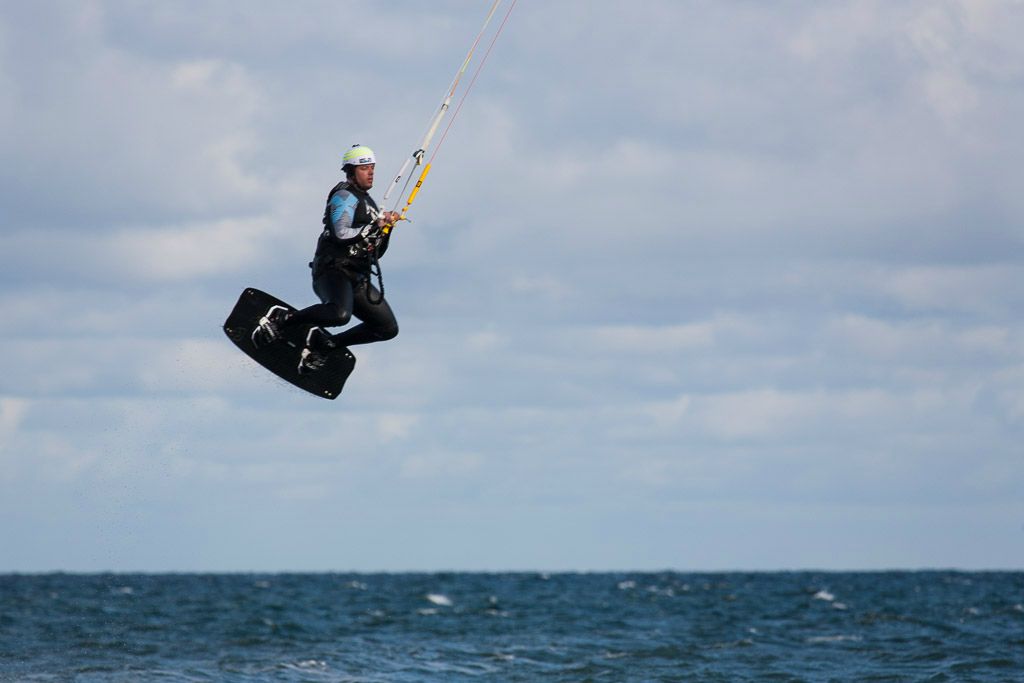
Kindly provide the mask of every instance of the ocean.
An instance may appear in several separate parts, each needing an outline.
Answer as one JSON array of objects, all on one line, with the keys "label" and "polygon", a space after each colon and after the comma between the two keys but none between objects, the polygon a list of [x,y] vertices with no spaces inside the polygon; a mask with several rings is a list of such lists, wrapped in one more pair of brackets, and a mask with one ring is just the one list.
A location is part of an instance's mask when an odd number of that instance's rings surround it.
[{"label": "ocean", "polygon": [[1024,681],[1024,572],[920,572],[638,573],[206,574],[0,574],[0,681],[147,681],[330,682],[503,681]]}]

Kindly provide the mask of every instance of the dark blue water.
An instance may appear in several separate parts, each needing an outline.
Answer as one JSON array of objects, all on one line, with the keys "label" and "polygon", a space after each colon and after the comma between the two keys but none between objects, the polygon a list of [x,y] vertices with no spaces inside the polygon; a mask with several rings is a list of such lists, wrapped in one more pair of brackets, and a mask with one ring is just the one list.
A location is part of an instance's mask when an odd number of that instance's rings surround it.
[{"label": "dark blue water", "polygon": [[160,575],[0,575],[0,681],[937,681],[1024,681],[1024,573],[893,572],[887,573],[430,574]]}]

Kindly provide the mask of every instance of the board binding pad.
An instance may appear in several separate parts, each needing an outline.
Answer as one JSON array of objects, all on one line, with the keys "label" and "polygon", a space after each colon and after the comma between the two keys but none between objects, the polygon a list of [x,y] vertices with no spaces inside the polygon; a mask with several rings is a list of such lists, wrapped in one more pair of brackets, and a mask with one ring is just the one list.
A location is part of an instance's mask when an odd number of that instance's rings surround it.
[{"label": "board binding pad", "polygon": [[303,375],[298,372],[298,365],[310,325],[299,325],[283,331],[281,340],[258,348],[252,342],[252,333],[261,318],[273,305],[283,306],[290,311],[297,310],[285,302],[263,291],[253,288],[246,288],[242,293],[223,326],[225,333],[238,348],[262,366],[282,379],[314,395],[333,400],[340,394],[345,382],[355,366],[355,356],[346,348],[339,348],[330,353],[323,368]]}]

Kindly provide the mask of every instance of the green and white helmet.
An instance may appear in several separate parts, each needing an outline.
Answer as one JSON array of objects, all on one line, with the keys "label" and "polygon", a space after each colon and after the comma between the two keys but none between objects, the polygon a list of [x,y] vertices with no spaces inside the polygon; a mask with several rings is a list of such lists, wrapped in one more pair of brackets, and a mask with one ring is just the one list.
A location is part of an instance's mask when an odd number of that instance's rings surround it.
[{"label": "green and white helmet", "polygon": [[343,162],[342,168],[344,171],[347,166],[358,166],[376,164],[375,153],[368,147],[359,144],[353,146],[343,154],[342,162]]}]

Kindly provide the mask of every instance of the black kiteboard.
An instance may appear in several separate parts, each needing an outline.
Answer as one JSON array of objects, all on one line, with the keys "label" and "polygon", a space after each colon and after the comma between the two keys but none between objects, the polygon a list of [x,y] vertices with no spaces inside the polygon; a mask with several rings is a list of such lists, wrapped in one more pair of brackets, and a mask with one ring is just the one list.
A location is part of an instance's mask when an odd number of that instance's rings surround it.
[{"label": "black kiteboard", "polygon": [[234,344],[255,361],[279,377],[300,388],[323,398],[334,399],[340,394],[345,382],[355,367],[355,356],[346,348],[338,348],[330,354],[323,368],[303,375],[298,372],[298,364],[310,326],[301,325],[285,330],[280,341],[258,348],[252,343],[252,334],[262,316],[274,305],[284,306],[291,311],[295,308],[271,295],[254,288],[246,288],[222,327]]}]

